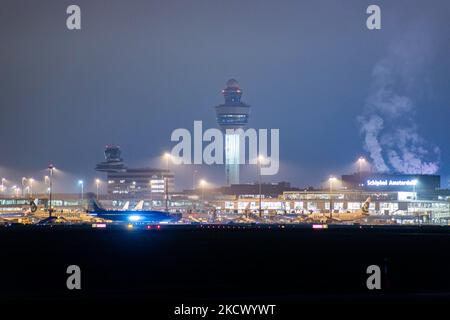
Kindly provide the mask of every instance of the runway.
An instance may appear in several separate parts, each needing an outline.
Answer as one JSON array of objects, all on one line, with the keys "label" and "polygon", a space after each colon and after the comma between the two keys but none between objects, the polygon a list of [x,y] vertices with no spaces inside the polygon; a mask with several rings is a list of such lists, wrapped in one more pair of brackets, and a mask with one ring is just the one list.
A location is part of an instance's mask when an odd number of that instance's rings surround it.
[{"label": "runway", "polygon": [[[315,300],[333,297],[352,297],[358,299],[387,299],[411,296],[431,296],[450,297],[450,279],[447,275],[450,265],[450,232],[448,227],[392,227],[336,226],[318,230],[306,225],[296,227],[280,225],[275,226],[237,225],[227,228],[219,225],[179,226],[162,225],[158,228],[136,228],[131,230],[121,226],[100,229],[77,226],[30,226],[1,228],[2,260],[0,271],[3,276],[0,292],[0,300],[35,299],[84,299],[91,300],[115,298],[122,299],[148,299],[160,301],[202,301],[245,300],[295,301],[299,299]],[[371,265],[378,265],[382,271],[382,290],[369,291],[366,285],[367,269]],[[82,290],[70,291],[66,287],[68,265],[79,265],[82,276]]]}]

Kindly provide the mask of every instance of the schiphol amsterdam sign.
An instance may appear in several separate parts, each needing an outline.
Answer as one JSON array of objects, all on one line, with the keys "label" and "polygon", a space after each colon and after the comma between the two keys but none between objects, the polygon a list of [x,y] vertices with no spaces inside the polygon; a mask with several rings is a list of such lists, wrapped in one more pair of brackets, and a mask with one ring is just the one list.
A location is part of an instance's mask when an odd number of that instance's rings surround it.
[{"label": "schiphol amsterdam sign", "polygon": [[416,186],[419,180],[415,179],[400,180],[384,179],[370,179],[368,180],[367,181],[367,186],[377,186],[375,187],[384,186]]}]

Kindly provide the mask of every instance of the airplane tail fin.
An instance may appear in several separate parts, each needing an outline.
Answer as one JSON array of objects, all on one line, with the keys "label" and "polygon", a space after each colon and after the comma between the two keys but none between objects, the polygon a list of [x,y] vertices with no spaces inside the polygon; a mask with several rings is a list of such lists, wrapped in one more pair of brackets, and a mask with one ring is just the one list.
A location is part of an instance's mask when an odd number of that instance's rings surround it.
[{"label": "airplane tail fin", "polygon": [[144,210],[143,209],[144,201],[142,200],[138,202],[134,209],[136,211]]},{"label": "airplane tail fin", "polygon": [[367,215],[369,212],[369,208],[371,200],[371,197],[368,197],[361,207],[362,213]]},{"label": "airplane tail fin", "polygon": [[100,203],[95,199],[90,199],[88,202],[88,211],[90,212],[103,211],[104,209]]},{"label": "airplane tail fin", "polygon": [[127,201],[126,202],[123,207],[122,210],[124,211],[129,210],[129,203],[131,202]]},{"label": "airplane tail fin", "polygon": [[33,199],[35,200],[31,200],[30,203],[30,209],[32,213],[36,212],[38,208],[37,206],[39,201],[39,199]]}]

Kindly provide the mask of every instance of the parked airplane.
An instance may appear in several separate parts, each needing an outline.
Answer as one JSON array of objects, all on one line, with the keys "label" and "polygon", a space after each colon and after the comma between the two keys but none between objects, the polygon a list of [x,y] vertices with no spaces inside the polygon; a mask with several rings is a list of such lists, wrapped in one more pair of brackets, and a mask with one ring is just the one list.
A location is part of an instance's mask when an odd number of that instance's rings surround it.
[{"label": "parked airplane", "polygon": [[338,222],[348,222],[357,221],[367,217],[369,214],[369,207],[371,200],[370,196],[363,204],[361,208],[355,212],[333,213],[314,213],[308,214],[305,218],[305,222],[317,222],[321,223]]}]

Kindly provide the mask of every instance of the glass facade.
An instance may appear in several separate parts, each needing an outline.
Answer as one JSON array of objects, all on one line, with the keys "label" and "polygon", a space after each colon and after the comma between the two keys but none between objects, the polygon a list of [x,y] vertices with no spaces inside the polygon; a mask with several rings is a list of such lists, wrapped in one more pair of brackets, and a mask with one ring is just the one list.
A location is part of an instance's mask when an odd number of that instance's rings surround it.
[{"label": "glass facade", "polygon": [[248,115],[246,114],[218,114],[216,120],[217,118],[217,123],[222,126],[222,125],[226,126],[231,125],[245,126],[248,122]]},{"label": "glass facade", "polygon": [[240,139],[238,134],[226,134],[225,139],[225,159],[226,181],[227,185],[235,184],[239,184],[239,170],[240,148]]},{"label": "glass facade", "polygon": [[174,191],[174,175],[166,170],[148,169],[128,169],[123,172],[116,172],[108,173],[108,185],[107,189],[109,195],[113,195],[117,197],[129,198],[156,199],[164,197],[166,189],[166,183],[169,194]]},{"label": "glass facade", "polygon": [[[329,212],[332,204],[333,212],[338,213],[342,213],[359,211],[368,197],[372,197],[369,206],[369,215],[377,219],[400,221],[399,223],[414,223],[430,221],[434,223],[447,223],[450,219],[450,201],[433,199],[423,200],[411,199],[411,193],[399,192],[387,192],[379,193],[373,192],[351,191],[336,192],[330,193],[326,191],[287,191],[277,198],[267,198],[262,200],[262,209],[266,212],[274,214],[287,213],[305,214],[310,213]],[[255,197],[246,199],[238,198],[234,201],[228,201],[224,202],[218,201],[214,202],[216,209],[221,210],[222,207],[226,212],[243,213],[247,210],[255,211],[259,209],[259,200],[256,195]]]}]

